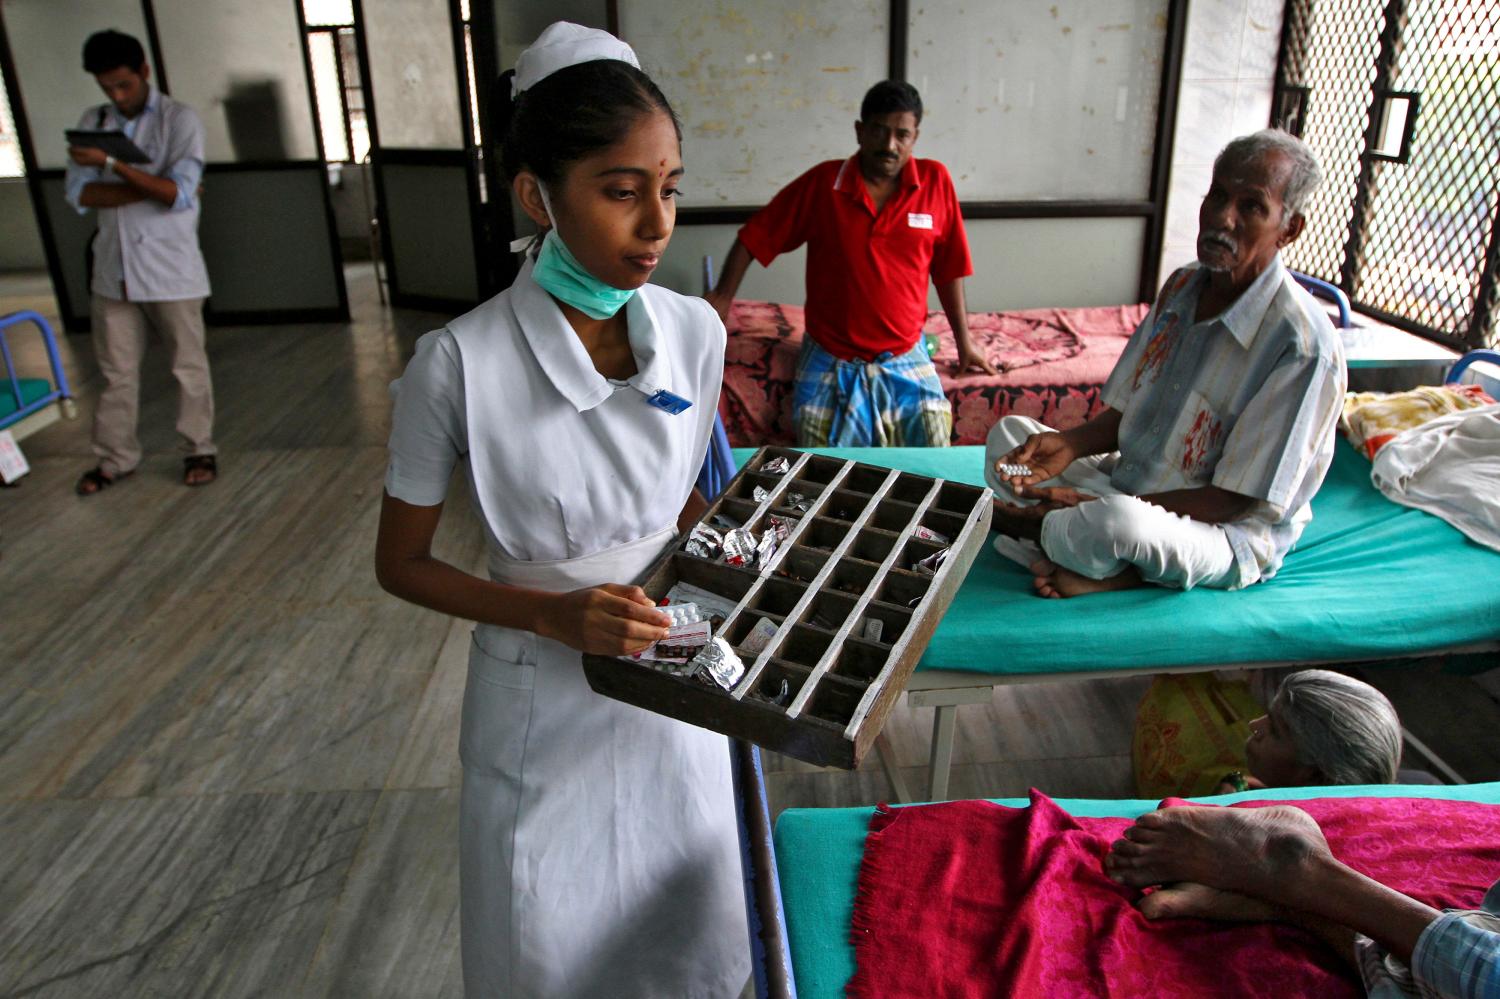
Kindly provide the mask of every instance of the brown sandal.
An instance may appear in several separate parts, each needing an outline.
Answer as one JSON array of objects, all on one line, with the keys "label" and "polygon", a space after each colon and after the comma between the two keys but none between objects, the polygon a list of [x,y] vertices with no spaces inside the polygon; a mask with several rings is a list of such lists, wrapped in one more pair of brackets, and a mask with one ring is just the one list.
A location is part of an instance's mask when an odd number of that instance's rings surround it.
[{"label": "brown sandal", "polygon": [[97,494],[133,474],[133,470],[112,476],[105,475],[101,467],[96,467],[82,474],[76,485],[75,490],[79,496],[88,496]]},{"label": "brown sandal", "polygon": [[[216,480],[217,476],[216,455],[193,455],[184,459],[184,484],[192,487],[206,485]],[[189,478],[193,472],[204,471],[209,473],[207,478],[194,481]]]}]

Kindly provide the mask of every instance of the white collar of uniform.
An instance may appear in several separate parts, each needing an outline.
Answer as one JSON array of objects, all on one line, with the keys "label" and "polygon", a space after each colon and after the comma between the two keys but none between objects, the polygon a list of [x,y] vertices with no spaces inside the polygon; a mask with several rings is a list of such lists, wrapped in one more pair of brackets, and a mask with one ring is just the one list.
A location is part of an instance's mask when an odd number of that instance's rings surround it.
[{"label": "white collar of uniform", "polygon": [[[612,395],[616,387],[597,371],[584,346],[551,296],[532,279],[533,261],[527,257],[512,287],[513,303],[521,331],[548,380],[580,413],[594,408]],[[644,288],[638,291],[625,306],[630,347],[639,370],[627,383],[648,398],[661,390],[671,392],[668,346]]]},{"label": "white collar of uniform", "polygon": [[1249,348],[1262,324],[1266,313],[1287,271],[1278,253],[1267,268],[1252,283],[1218,318],[1243,347]]}]

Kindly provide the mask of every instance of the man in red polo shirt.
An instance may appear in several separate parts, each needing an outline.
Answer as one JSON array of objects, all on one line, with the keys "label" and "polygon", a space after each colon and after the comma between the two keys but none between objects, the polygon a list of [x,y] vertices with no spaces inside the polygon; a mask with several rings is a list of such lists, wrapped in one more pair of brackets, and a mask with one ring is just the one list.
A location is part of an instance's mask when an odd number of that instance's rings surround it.
[{"label": "man in red polo shirt", "polygon": [[726,321],[735,294],[752,258],[766,266],[778,255],[807,243],[806,337],[799,357],[793,403],[793,420],[801,446],[947,446],[951,439],[951,410],[921,338],[930,277],[957,341],[959,374],[973,368],[993,374],[996,370],[969,342],[962,278],[973,272],[954,185],[944,165],[912,157],[922,114],[920,95],[905,82],[883,81],[866,93],[855,128],[860,150],[848,159],[823,162],[796,179],[740,229],[716,288],[706,297]]}]

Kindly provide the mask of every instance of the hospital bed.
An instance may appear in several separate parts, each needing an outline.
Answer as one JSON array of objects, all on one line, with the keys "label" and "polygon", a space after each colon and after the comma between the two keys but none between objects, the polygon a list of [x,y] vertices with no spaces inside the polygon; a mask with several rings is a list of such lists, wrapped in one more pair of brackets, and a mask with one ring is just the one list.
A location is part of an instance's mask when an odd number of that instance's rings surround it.
[{"label": "hospital bed", "polygon": [[[72,393],[66,378],[54,334],[46,320],[35,312],[26,310],[0,316],[0,358],[4,365],[4,381],[0,383],[0,430],[9,429],[15,439],[19,440],[53,422],[60,416],[71,418],[76,414]],[[41,337],[48,357],[52,379],[19,377],[10,343],[11,329],[25,323],[32,323]]]},{"label": "hospital bed", "polygon": [[[772,836],[768,824],[748,825],[742,830],[749,856],[762,865],[750,871],[746,901],[751,910],[756,995],[778,999],[840,996],[856,964],[849,933],[857,878],[872,807],[825,809],[789,809],[780,816]],[[1457,786],[1383,786],[1271,789],[1205,799],[1221,805],[1244,800],[1303,800],[1334,797],[1397,797],[1471,801],[1500,805],[1500,782]],[[1078,816],[1133,818],[1158,806],[1155,800],[1057,800],[1061,809]],[[756,770],[742,766],[739,784],[742,812],[756,819],[765,802],[763,785]],[[1025,807],[1026,799],[994,799],[1004,806]],[[752,747],[740,746],[737,753],[752,761],[756,754]]]},{"label": "hospital bed", "polygon": [[[908,705],[935,709],[926,801],[946,798],[958,705],[988,702],[996,685],[1162,673],[1388,660],[1500,649],[1500,587],[1474,585],[1474,581],[1500,578],[1500,554],[1478,546],[1437,517],[1392,503],[1370,484],[1370,463],[1341,439],[1330,472],[1313,502],[1314,518],[1276,578],[1235,593],[1201,589],[1186,593],[1150,587],[1067,600],[1043,600],[1032,593],[1030,573],[988,548],[977,558],[907,686]],[[982,483],[983,447],[940,449],[827,449],[826,453],[957,481]],[[884,740],[876,743],[898,801],[912,800]],[[1420,740],[1409,736],[1411,747],[1433,759]],[[1434,759],[1450,781],[1460,779]],[[738,461],[751,452],[736,449]]]}]

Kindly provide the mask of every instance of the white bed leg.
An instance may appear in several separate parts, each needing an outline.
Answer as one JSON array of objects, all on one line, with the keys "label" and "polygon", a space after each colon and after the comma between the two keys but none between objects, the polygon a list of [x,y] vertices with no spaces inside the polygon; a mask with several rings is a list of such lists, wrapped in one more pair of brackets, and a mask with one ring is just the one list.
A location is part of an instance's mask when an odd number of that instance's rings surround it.
[{"label": "white bed leg", "polygon": [[886,733],[882,731],[875,740],[875,748],[883,770],[892,788],[892,793],[895,801],[902,804],[911,803],[913,799],[900,772],[897,757]]},{"label": "white bed leg", "polygon": [[907,690],[907,704],[911,707],[933,707],[935,711],[929,773],[928,801],[944,800],[948,792],[950,770],[956,742],[956,711],[960,704],[990,703],[993,695],[993,685],[987,684],[982,686],[932,688]]},{"label": "white bed leg", "polygon": [[935,711],[929,772],[929,801],[946,801],[952,759],[954,751],[957,705],[936,705]]}]

